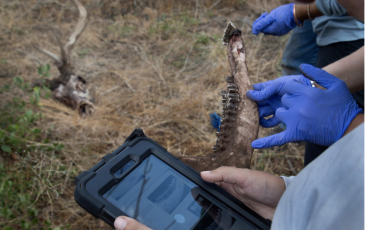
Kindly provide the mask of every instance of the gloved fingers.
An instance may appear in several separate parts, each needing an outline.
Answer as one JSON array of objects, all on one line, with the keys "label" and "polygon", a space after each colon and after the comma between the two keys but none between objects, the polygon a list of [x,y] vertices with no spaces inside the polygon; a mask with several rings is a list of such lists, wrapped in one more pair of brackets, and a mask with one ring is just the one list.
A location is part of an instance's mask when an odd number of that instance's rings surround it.
[{"label": "gloved fingers", "polygon": [[310,80],[303,75],[302,74],[300,75],[296,75],[298,76],[297,80],[303,84],[309,86],[311,86],[311,84]]},{"label": "gloved fingers", "polygon": [[277,119],[277,118],[274,114],[274,116],[268,119],[266,119],[262,117],[259,119],[259,123],[261,127],[267,128],[274,127],[280,123],[281,121]]},{"label": "gloved fingers", "polygon": [[299,68],[300,72],[307,78],[314,81],[318,84],[325,88],[329,89],[335,85],[340,84],[346,84],[343,81],[336,77],[321,69],[308,64],[301,64]]},{"label": "gloved fingers", "polygon": [[261,90],[265,88],[272,83],[272,80],[268,81],[255,84],[253,84],[253,87],[255,91],[257,91]]},{"label": "gloved fingers", "polygon": [[279,84],[275,84],[275,82],[273,82],[273,84],[268,85],[267,87],[259,91],[256,91],[250,90],[246,92],[247,97],[253,101],[257,101],[256,102],[260,101],[264,101],[277,94],[280,92],[280,87],[276,86]]},{"label": "gloved fingers", "polygon": [[311,87],[300,82],[294,79],[290,80],[288,80],[283,86],[280,91],[281,96],[282,95],[287,94],[296,94],[302,91],[306,91],[311,90],[312,87]]},{"label": "gloved fingers", "polygon": [[275,110],[281,107],[282,107],[281,96],[277,95],[275,95],[271,97],[267,100],[266,100],[269,105]]},{"label": "gloved fingers", "polygon": [[271,25],[267,26],[266,28],[262,29],[262,33],[264,33],[266,35],[272,35],[281,36],[282,34],[283,33],[279,33],[278,29],[273,26],[269,26]]},{"label": "gloved fingers", "polygon": [[263,107],[259,107],[259,115],[260,119],[262,117],[266,117],[271,115],[275,113],[275,109],[274,111],[273,107],[269,106],[265,106]]},{"label": "gloved fingers", "polygon": [[257,30],[256,27],[257,24],[262,18],[267,17],[265,16],[269,14],[267,12],[263,12],[265,13],[261,14],[261,16],[255,20],[252,26],[252,33],[256,35],[257,35],[261,32]]},{"label": "gloved fingers", "polygon": [[268,148],[273,146],[277,146],[282,145],[286,143],[290,142],[287,138],[287,132],[289,131],[283,131],[283,132],[266,137],[258,139],[252,142],[251,146],[255,149]]},{"label": "gloved fingers", "polygon": [[286,124],[285,120],[286,121],[288,118],[292,118],[291,117],[289,113],[290,111],[287,109],[283,107],[281,107],[277,109],[275,113],[276,118],[280,121]]},{"label": "gloved fingers", "polygon": [[288,109],[289,109],[295,106],[296,105],[298,105],[298,101],[297,98],[299,98],[295,95],[288,94],[284,94],[282,97],[281,102],[282,102],[282,106]]},{"label": "gloved fingers", "polygon": [[269,15],[267,16],[266,16],[261,19],[254,25],[253,26],[253,31],[254,31],[258,34],[260,32],[262,32],[262,30],[270,25],[274,22],[274,18]]},{"label": "gloved fingers", "polygon": [[264,102],[257,102],[259,108],[262,107],[269,106],[268,102],[266,101],[262,101]]}]

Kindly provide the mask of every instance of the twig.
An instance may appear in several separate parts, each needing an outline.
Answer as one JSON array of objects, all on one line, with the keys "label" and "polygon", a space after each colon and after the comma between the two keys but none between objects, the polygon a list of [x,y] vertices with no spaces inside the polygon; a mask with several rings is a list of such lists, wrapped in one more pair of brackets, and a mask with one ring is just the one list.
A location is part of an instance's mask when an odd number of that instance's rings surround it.
[{"label": "twig", "polygon": [[68,170],[66,176],[64,183],[61,190],[61,193],[62,195],[66,186],[66,184],[68,180],[70,171],[71,171],[73,163],[71,162]]},{"label": "twig", "polygon": [[259,49],[260,48],[263,36],[263,35],[261,32],[259,35],[258,43],[256,47],[253,56],[252,54],[252,59],[255,59]]},{"label": "twig", "polygon": [[165,85],[166,83],[166,81],[161,72],[160,68],[159,68],[155,65],[148,59],[144,50],[142,47],[140,47],[141,51],[140,53],[137,47],[137,46],[134,47],[138,55],[139,52],[143,60],[144,60],[156,71],[160,78],[163,82]]},{"label": "twig", "polygon": [[117,73],[118,72],[112,71],[111,72],[113,73],[123,80],[124,82],[133,93],[135,92],[134,88],[128,83],[128,81],[125,76],[122,76]]},{"label": "twig", "polygon": [[286,160],[290,168],[290,169],[295,176],[297,173],[292,164],[291,160],[288,158],[286,158]]},{"label": "twig", "polygon": [[40,59],[33,55],[26,52],[22,50],[17,48],[17,51],[21,53],[29,56],[34,60],[40,65],[42,66],[46,64],[40,60]]},{"label": "twig", "polygon": [[199,0],[196,0],[196,7],[195,12],[194,19],[197,19],[198,14]]},{"label": "twig", "polygon": [[165,120],[165,121],[158,122],[147,127],[146,128],[146,129],[150,129],[159,125],[168,123],[174,120],[170,119],[169,120]]},{"label": "twig", "polygon": [[189,60],[189,57],[192,51],[194,46],[192,45],[187,55],[185,60],[184,65],[181,69],[175,76],[176,79],[185,71],[187,64]]},{"label": "twig", "polygon": [[218,0],[214,3],[207,9],[208,11],[212,9],[221,2],[222,2],[222,0]]},{"label": "twig", "polygon": [[112,88],[107,90],[107,91],[101,93],[101,95],[105,95],[119,88],[119,85],[117,85],[113,87]]}]

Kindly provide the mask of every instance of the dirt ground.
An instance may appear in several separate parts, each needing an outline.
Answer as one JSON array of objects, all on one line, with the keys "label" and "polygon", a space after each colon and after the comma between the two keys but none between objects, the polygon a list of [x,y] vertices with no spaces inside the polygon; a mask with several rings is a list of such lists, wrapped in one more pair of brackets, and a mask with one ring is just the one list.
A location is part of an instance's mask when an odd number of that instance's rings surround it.
[{"label": "dirt ground", "polygon": [[[225,86],[224,78],[230,70],[222,40],[222,35],[227,22],[231,21],[242,30],[247,52],[247,64],[252,82],[257,83],[281,76],[281,58],[289,34],[281,37],[255,35],[251,33],[252,22],[263,13],[287,2],[280,0],[174,1],[80,0],[88,12],[88,25],[73,49],[71,57],[76,73],[86,79],[95,103],[95,113],[89,117],[80,117],[78,113],[49,98],[41,97],[37,106],[27,104],[25,108],[43,115],[30,125],[40,130],[36,137],[26,133],[21,138],[24,144],[23,153],[0,150],[1,161],[5,162],[4,177],[0,179],[1,189],[6,181],[13,181],[13,193],[17,190],[14,184],[28,181],[30,185],[22,190],[29,195],[29,207],[20,208],[16,197],[14,203],[4,196],[1,201],[9,207],[17,206],[10,215],[0,207],[0,228],[10,227],[14,229],[97,229],[109,227],[86,212],[76,204],[73,198],[74,187],[73,180],[75,176],[93,166],[101,157],[117,148],[135,128],[142,128],[146,135],[159,143],[176,156],[202,156],[210,153],[215,140],[215,130],[211,127],[209,114],[221,110],[219,93]],[[36,70],[41,63],[51,65],[50,78],[58,76],[58,71],[49,58],[38,52],[31,46],[32,42],[59,55],[55,34],[62,33],[62,40],[66,40],[77,22],[77,10],[70,0],[3,0],[0,4],[0,87],[8,89],[0,91],[0,105],[2,111],[15,97],[30,102],[32,95],[14,86],[14,77],[20,77],[30,84],[41,77]],[[277,175],[296,175],[303,167],[304,145],[291,143],[282,146],[254,151],[251,168],[268,172]],[[259,138],[281,131],[279,127],[268,129],[260,128]],[[65,147],[46,152],[42,147],[57,144]],[[0,127],[4,135],[12,135],[6,128],[11,123],[2,122]],[[37,210],[31,215],[24,210],[30,207]],[[18,174],[26,174],[26,178],[19,178]]]}]

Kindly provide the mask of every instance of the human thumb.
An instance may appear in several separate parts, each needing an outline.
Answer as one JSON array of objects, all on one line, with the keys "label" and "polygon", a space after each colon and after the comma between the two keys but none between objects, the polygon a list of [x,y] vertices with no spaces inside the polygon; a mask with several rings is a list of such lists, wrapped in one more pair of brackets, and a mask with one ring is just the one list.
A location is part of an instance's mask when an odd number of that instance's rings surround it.
[{"label": "human thumb", "polygon": [[136,220],[125,216],[121,216],[117,218],[116,219],[114,222],[114,226],[116,230],[153,230],[148,227],[142,224]]},{"label": "human thumb", "polygon": [[341,80],[325,71],[321,69],[308,64],[301,64],[299,67],[300,72],[307,78],[314,81],[318,84],[328,89],[330,89],[334,84],[339,82]]}]

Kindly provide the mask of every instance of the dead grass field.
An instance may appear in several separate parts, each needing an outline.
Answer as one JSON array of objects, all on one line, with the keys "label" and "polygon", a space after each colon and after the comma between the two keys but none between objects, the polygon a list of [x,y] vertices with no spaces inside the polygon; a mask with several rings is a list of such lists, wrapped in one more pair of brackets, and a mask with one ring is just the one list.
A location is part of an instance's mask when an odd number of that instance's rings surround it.
[{"label": "dead grass field", "polygon": [[[72,58],[76,73],[88,80],[88,87],[95,99],[96,111],[92,117],[80,117],[78,113],[51,99],[40,98],[40,106],[26,105],[35,112],[42,113],[43,117],[32,124],[42,131],[35,140],[23,135],[27,147],[31,150],[16,154],[0,152],[1,159],[7,166],[4,178],[0,178],[0,190],[4,185],[3,181],[10,180],[15,184],[29,181],[31,190],[22,191],[30,194],[31,206],[37,210],[32,218],[19,207],[13,213],[18,213],[16,217],[0,215],[0,228],[27,229],[21,221],[27,222],[38,219],[29,229],[97,229],[109,227],[86,212],[75,203],[73,197],[74,185],[73,178],[99,161],[101,157],[117,148],[135,128],[142,128],[148,137],[152,138],[177,156],[201,156],[210,153],[215,140],[215,131],[210,124],[210,113],[221,111],[219,93],[225,86],[223,77],[229,74],[229,65],[221,38],[227,22],[231,21],[242,30],[247,52],[247,64],[252,81],[257,83],[281,76],[280,61],[288,37],[256,36],[251,33],[252,22],[263,12],[268,11],[286,2],[282,0],[172,1],[143,1],[81,0],[89,15],[88,25],[73,49]],[[20,76],[29,84],[39,78],[37,68],[40,62],[51,64],[51,77],[58,76],[58,71],[49,58],[37,52],[30,44],[35,43],[55,53],[59,52],[54,34],[61,30],[63,39],[67,38],[77,19],[77,10],[70,0],[3,0],[0,4],[0,87],[8,87],[8,91],[0,91],[0,105],[2,110],[15,97],[30,101],[29,94],[13,86],[13,78]],[[292,175],[298,173],[303,166],[303,146],[292,143],[283,146],[255,151],[252,160],[251,168],[279,175]],[[49,152],[33,150],[53,143],[61,143],[65,146],[61,151]],[[259,137],[267,136],[279,130],[274,129],[260,129]],[[48,144],[41,142],[46,138],[50,140]],[[3,197],[3,202],[12,202]],[[27,174],[18,178],[16,174]],[[9,124],[1,124],[1,129]]]}]

